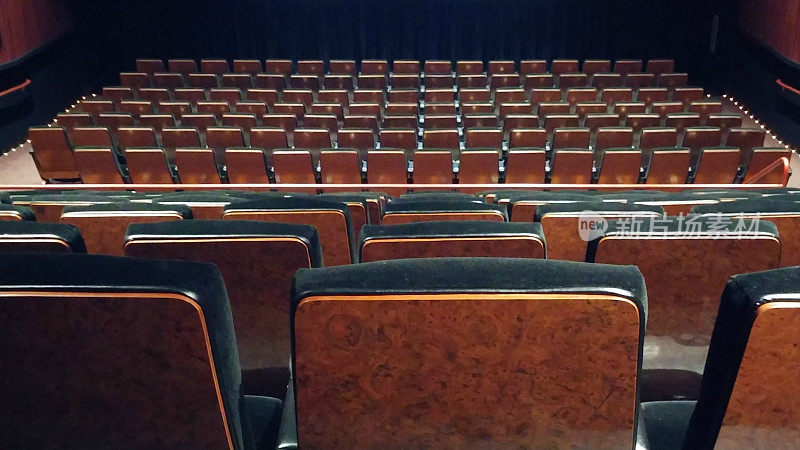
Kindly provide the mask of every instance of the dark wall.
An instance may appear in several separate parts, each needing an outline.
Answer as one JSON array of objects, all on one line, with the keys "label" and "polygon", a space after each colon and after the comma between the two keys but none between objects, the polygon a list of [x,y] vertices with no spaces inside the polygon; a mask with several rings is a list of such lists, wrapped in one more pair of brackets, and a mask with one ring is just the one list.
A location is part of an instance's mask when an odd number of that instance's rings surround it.
[{"label": "dark wall", "polygon": [[[118,82],[118,72],[132,69],[136,58],[206,57],[243,58],[349,58],[481,59],[572,58],[675,58],[680,71],[689,71],[691,83],[710,86],[721,92],[728,82],[721,57],[710,48],[713,18],[727,1],[701,2],[694,0],[175,0],[59,0],[70,4],[76,27],[74,46],[66,47],[16,73],[37,80],[32,88],[39,93],[22,117],[0,113],[0,148],[4,149],[22,139],[26,125],[45,123],[58,111],[89,90]],[[0,68],[0,80],[9,75]]]},{"label": "dark wall", "polygon": [[397,0],[393,1],[337,0],[195,0],[117,2],[82,0],[76,3],[84,29],[91,32],[99,64],[130,67],[135,57],[212,57],[356,59],[369,58],[515,59],[568,57],[577,58],[630,58],[675,57],[682,68],[696,73],[705,70],[711,27],[711,7],[695,0]]},{"label": "dark wall", "polygon": [[[793,16],[775,12],[764,14],[776,5],[788,7],[792,2],[773,1],[755,2],[748,0],[741,0],[727,4],[725,21],[729,29],[724,35],[725,43],[720,70],[721,91],[732,95],[742,103],[779,137],[794,148],[800,147],[800,97],[780,88],[775,81],[778,79],[800,89],[800,63],[794,61],[782,53],[791,48],[780,46],[773,49],[772,44],[789,43],[800,34],[800,23],[792,24]],[[769,30],[769,40],[763,30]],[[776,41],[771,39],[786,36]]]}]

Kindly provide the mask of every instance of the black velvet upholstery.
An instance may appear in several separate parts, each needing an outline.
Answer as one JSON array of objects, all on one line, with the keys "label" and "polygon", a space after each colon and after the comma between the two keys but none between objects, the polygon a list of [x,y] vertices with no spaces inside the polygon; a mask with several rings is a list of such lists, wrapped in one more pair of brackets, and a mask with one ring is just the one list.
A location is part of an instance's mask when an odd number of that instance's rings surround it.
[{"label": "black velvet upholstery", "polygon": [[15,213],[21,217],[23,221],[35,221],[35,216],[33,212],[30,208],[24,206],[18,205],[14,205],[3,203],[0,206],[0,211],[7,211]]},{"label": "black velvet upholstery", "polygon": [[501,213],[506,221],[508,218],[505,205],[488,204],[476,199],[475,201],[453,200],[435,200],[392,202],[387,205],[386,210],[386,214],[395,213],[457,212],[496,211]]},{"label": "black velvet upholstery", "polygon": [[612,291],[636,301],[642,312],[642,321],[646,312],[646,293],[641,275],[635,266],[617,266],[563,261],[508,258],[432,258],[423,260],[415,259],[393,260],[317,269],[300,269],[293,280],[292,311],[304,297],[320,294],[442,293],[495,292],[530,293],[563,292],[592,293]]},{"label": "black velvet upholstery", "polygon": [[170,211],[175,212],[181,215],[183,219],[192,219],[192,213],[190,208],[184,205],[164,205],[156,203],[123,203],[117,202],[115,203],[106,203],[78,206],[65,206],[61,214],[75,212],[143,212]]},{"label": "black velvet upholstery", "polygon": [[469,201],[481,200],[479,198],[473,195],[469,194],[454,192],[436,192],[426,191],[424,192],[420,192],[406,193],[392,200],[395,202],[408,202],[431,201],[456,201],[460,200]]},{"label": "black velvet upholstery", "polygon": [[673,450],[680,449],[683,443],[689,419],[694,409],[696,402],[687,400],[674,400],[670,401],[643,402],[640,411],[640,423],[643,423],[646,436],[648,450]]},{"label": "black velvet upholstery", "polygon": [[772,200],[772,196],[761,199],[755,199],[731,202],[724,202],[712,205],[698,205],[692,208],[692,212],[698,214],[709,214],[720,213],[725,214],[748,213],[779,213],[783,212],[792,213],[796,213],[800,212],[800,203],[797,203],[788,201]]},{"label": "black velvet upholstery", "polygon": [[134,239],[172,239],[176,237],[185,238],[240,237],[296,237],[301,239],[308,248],[313,267],[320,267],[322,260],[321,249],[317,231],[313,226],[297,224],[289,224],[258,221],[234,220],[183,220],[177,221],[130,224],[125,236],[125,242]]},{"label": "black velvet upholstery", "polygon": [[611,214],[621,212],[626,214],[631,213],[655,213],[660,215],[664,215],[664,210],[659,206],[652,206],[613,202],[595,201],[579,201],[581,202],[563,203],[548,203],[537,207],[534,220],[538,222],[547,214],[552,213],[567,213],[587,211],[597,212],[599,214]]},{"label": "black velvet upholstery", "polygon": [[421,222],[393,225],[368,225],[362,228],[360,239],[361,244],[370,239],[375,238],[435,237],[447,237],[456,236],[460,237],[477,236],[497,236],[526,235],[535,236],[543,240],[541,225],[537,223],[522,223],[479,221],[433,221],[429,222]]},{"label": "black velvet upholstery", "polygon": [[724,290],[711,340],[699,398],[687,430],[684,448],[713,448],[720,430],[748,341],[751,329],[756,318],[756,310],[762,305],[773,301],[790,302],[800,302],[800,267],[788,267],[767,271],[738,275],[730,279]]},{"label": "black velvet upholstery", "polygon": [[73,253],[86,253],[86,248],[82,237],[78,228],[72,225],[55,223],[36,222],[24,221],[0,221],[0,241],[7,242],[12,242],[16,240],[27,240],[56,239],[67,244]]}]

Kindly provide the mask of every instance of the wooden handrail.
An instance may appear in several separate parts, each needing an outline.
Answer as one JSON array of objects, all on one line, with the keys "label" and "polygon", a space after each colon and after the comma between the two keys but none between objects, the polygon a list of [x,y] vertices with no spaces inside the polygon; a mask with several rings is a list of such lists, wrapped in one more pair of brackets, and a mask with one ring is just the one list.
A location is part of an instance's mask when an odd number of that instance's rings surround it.
[{"label": "wooden handrail", "polygon": [[31,80],[30,79],[26,79],[25,81],[18,85],[8,89],[1,92],[0,93],[0,98],[1,98],[14,92],[25,89],[26,88],[31,84]]},{"label": "wooden handrail", "polygon": [[778,167],[782,167],[782,183],[785,187],[788,183],[790,163],[787,157],[781,157],[773,162],[769,165],[757,173],[751,178],[746,181],[745,184],[750,184],[755,183],[759,180],[764,178]]},{"label": "wooden handrail", "polygon": [[367,190],[378,192],[384,189],[411,189],[419,191],[432,190],[453,190],[462,189],[491,191],[510,190],[605,190],[609,191],[632,190],[665,190],[674,191],[704,189],[748,190],[753,189],[769,189],[785,187],[785,184],[757,184],[753,183],[743,184],[306,184],[282,183],[280,184],[72,184],[0,185],[0,191],[41,190],[142,190],[151,191],[155,190],[172,191],[181,190],[188,191],[230,189],[265,191],[271,190],[290,191],[294,189],[329,189],[359,191]]},{"label": "wooden handrail", "polygon": [[800,90],[797,89],[785,83],[780,79],[777,79],[776,82],[781,88],[788,90],[793,93],[797,95],[800,95]]}]

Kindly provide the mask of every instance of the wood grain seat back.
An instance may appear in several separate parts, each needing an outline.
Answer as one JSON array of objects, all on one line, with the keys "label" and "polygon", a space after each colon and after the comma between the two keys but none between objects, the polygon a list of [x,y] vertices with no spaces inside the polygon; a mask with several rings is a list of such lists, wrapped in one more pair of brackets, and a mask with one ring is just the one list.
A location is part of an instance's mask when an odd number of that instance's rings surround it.
[{"label": "wood grain seat back", "polygon": [[227,354],[229,346],[235,345],[230,311],[221,275],[212,265],[185,262],[147,261],[91,255],[61,254],[7,254],[2,258],[0,276],[0,335],[5,348],[19,350],[4,352],[0,389],[11,407],[0,413],[0,423],[4,431],[4,445],[12,447],[49,447],[57,443],[76,448],[173,448],[178,447],[244,449],[244,437],[238,361]]},{"label": "wood grain seat back", "polygon": [[180,220],[192,218],[191,210],[187,206],[177,205],[164,205],[140,203],[109,203],[84,206],[69,206],[64,208],[58,222],[76,226],[81,231],[88,253],[110,255],[122,255],[125,233],[129,224]]},{"label": "wood grain seat back", "polygon": [[250,221],[220,221],[195,220],[182,222],[168,222],[152,224],[133,224],[128,229],[125,240],[125,256],[207,262],[215,264],[222,274],[230,301],[235,326],[237,345],[246,390],[257,388],[249,377],[265,372],[279,372],[282,383],[288,381],[288,364],[290,351],[289,312],[289,298],[292,275],[300,268],[320,267],[321,261],[319,241],[315,228],[307,225],[285,224]]},{"label": "wood grain seat back", "polygon": [[628,147],[622,148],[608,148],[602,151],[602,157],[598,182],[602,184],[637,184],[639,179],[642,163],[643,155],[641,150]]},{"label": "wood grain seat back", "polygon": [[696,216],[692,217],[668,217],[641,220],[639,230],[627,231],[632,227],[616,222],[610,223],[606,232],[591,243],[589,252],[594,262],[612,264],[635,264],[645,277],[650,305],[646,346],[645,370],[656,371],[670,370],[686,372],[694,378],[685,380],[680,387],[671,387],[680,395],[695,395],[704,363],[711,335],[720,305],[719,300],[726,282],[732,275],[770,269],[778,266],[781,250],[776,226],[765,219],[753,224],[748,221],[722,221],[715,217]]},{"label": "wood grain seat back", "polygon": [[[295,389],[298,445],[309,448],[533,447],[542,444],[596,448],[632,446],[636,421],[637,370],[644,324],[643,288],[640,276],[634,268],[595,266],[529,259],[460,258],[433,258],[359,264],[344,268],[300,270],[296,276],[293,313]],[[582,285],[576,286],[564,277],[578,268]],[[578,328],[563,325],[578,322],[586,325]],[[442,273],[459,275],[445,278]]]},{"label": "wood grain seat back", "polygon": [[610,220],[627,218],[636,219],[659,217],[663,215],[663,209],[657,206],[647,206],[598,201],[584,201],[586,202],[549,203],[538,206],[534,216],[534,221],[541,223],[547,240],[547,251],[548,259],[556,259],[574,261],[586,261],[587,255],[587,244],[596,232],[586,228],[594,221],[602,222]]},{"label": "wood grain seat back", "polygon": [[530,192],[518,191],[514,191],[501,196],[496,196],[496,203],[503,205],[507,205],[512,222],[533,222],[536,210],[538,206],[549,203],[573,203],[593,200],[592,198],[577,192],[561,192],[539,191]]},{"label": "wood grain seat back", "polygon": [[365,226],[360,237],[360,262],[369,262],[391,259],[441,257],[498,257],[521,258],[544,258],[545,254],[544,238],[540,224],[530,223],[450,221],[436,221],[387,226]]},{"label": "wood grain seat back", "polygon": [[142,184],[169,184],[173,183],[172,174],[168,166],[168,161],[163,149],[159,148],[130,148],[125,150],[125,155],[130,178],[133,183]]},{"label": "wood grain seat back", "polygon": [[721,215],[732,220],[747,219],[773,222],[777,227],[781,244],[780,261],[780,267],[800,265],[800,204],[790,201],[770,200],[770,196],[763,199],[753,199],[696,206],[692,207],[692,213],[708,215]]},{"label": "wood grain seat back", "polygon": [[64,128],[58,127],[32,127],[29,131],[29,137],[34,156],[40,176],[45,179],[78,179],[80,175],[75,165],[71,148]]},{"label": "wood grain seat back", "polygon": [[225,208],[222,216],[222,220],[253,220],[284,223],[310,225],[315,227],[319,236],[321,246],[324,265],[328,266],[349,264],[356,261],[355,250],[355,239],[353,233],[353,226],[348,206],[343,203],[316,199],[312,197],[278,197],[232,204]]},{"label": "wood grain seat back", "polygon": [[798,268],[793,267],[735,276],[728,282],[723,293],[718,318],[712,337],[701,392],[685,438],[686,448],[786,448],[797,446],[800,441],[800,412],[798,408],[800,392],[796,385],[798,339],[795,331],[800,324],[800,295],[798,291]]}]

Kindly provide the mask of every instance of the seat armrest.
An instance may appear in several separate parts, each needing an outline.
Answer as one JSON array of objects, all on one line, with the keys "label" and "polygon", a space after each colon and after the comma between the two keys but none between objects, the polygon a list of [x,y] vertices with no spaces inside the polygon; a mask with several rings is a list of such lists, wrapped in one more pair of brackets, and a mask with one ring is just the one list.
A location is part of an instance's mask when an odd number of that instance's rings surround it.
[{"label": "seat armrest", "polygon": [[290,378],[284,403],[283,414],[281,420],[278,438],[277,449],[298,449],[296,415],[293,382]]},{"label": "seat armrest", "polygon": [[[642,443],[650,450],[670,450],[683,448],[684,438],[697,401],[683,400],[667,401],[645,402],[641,404],[641,410],[639,418],[639,429],[643,431]],[[637,448],[639,448],[639,439],[637,439]]]}]

